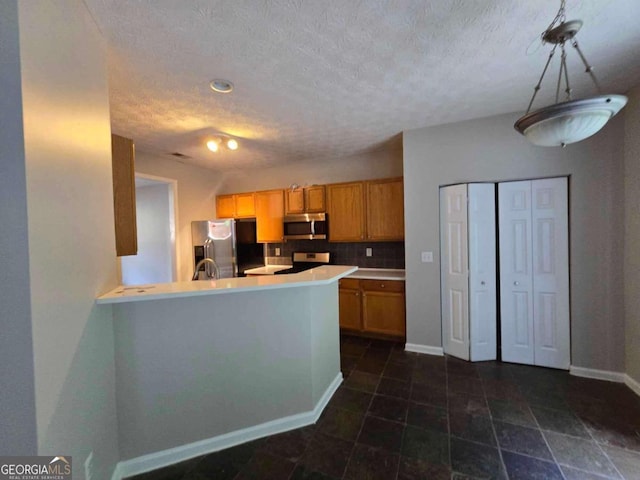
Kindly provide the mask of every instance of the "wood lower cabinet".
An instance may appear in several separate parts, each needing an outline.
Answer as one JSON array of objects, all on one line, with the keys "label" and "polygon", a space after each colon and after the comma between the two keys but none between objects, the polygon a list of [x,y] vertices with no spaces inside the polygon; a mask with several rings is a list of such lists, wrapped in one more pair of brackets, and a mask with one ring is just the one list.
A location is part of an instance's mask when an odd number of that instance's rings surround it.
[{"label": "wood lower cabinet", "polygon": [[339,320],[340,328],[355,330],[362,330],[361,305],[361,295],[358,280],[348,279],[344,279],[340,281],[339,290]]},{"label": "wood lower cabinet", "polygon": [[359,242],[365,240],[365,205],[364,186],[363,182],[355,182],[351,183],[332,184],[327,186],[326,194],[327,198],[327,210],[329,226],[329,241],[334,242]]},{"label": "wood lower cabinet", "polygon": [[135,173],[134,163],[135,153],[133,141],[127,138],[112,134],[112,168],[116,249],[117,256],[137,255],[137,222],[136,218]]},{"label": "wood lower cabinet", "polygon": [[389,281],[346,279],[342,279],[339,284],[340,306],[340,327],[347,330],[363,333],[381,334],[402,337],[406,336],[405,289],[404,281],[393,280]]},{"label": "wood lower cabinet", "polygon": [[283,230],[284,208],[284,195],[283,190],[271,190],[273,191],[255,192],[255,208],[257,239],[257,243],[279,243],[283,241],[284,229]]},{"label": "wood lower cabinet", "polygon": [[366,181],[366,239],[370,241],[402,241],[404,238],[404,207],[403,200],[404,194],[402,178],[386,179]]}]

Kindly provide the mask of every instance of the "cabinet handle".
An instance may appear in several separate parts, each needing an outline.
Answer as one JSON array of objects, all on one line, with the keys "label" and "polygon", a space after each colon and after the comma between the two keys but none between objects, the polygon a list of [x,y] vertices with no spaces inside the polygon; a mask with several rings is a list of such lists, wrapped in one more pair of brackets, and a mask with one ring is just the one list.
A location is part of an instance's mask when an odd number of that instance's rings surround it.
[{"label": "cabinet handle", "polygon": [[360,295],[359,292],[355,292],[355,296],[359,296]]},{"label": "cabinet handle", "polygon": [[382,287],[380,288],[385,288],[385,285],[383,284],[379,285]]}]

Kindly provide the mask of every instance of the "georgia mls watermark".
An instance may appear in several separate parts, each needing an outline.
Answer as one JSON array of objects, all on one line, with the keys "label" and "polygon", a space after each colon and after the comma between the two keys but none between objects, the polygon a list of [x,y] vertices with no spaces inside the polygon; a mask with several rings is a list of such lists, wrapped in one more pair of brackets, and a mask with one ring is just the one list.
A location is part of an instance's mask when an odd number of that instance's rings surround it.
[{"label": "georgia mls watermark", "polygon": [[0,456],[0,480],[72,480],[72,456],[40,456],[6,457]]}]

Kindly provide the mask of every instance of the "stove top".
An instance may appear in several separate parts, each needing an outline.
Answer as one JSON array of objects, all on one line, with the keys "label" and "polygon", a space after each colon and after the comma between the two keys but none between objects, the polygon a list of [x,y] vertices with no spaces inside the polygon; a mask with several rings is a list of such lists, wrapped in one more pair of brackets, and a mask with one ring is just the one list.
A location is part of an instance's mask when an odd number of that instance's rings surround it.
[{"label": "stove top", "polygon": [[292,256],[292,267],[288,269],[276,272],[275,274],[289,274],[298,273],[310,269],[330,264],[330,252],[324,252],[319,253],[315,252],[294,252]]}]

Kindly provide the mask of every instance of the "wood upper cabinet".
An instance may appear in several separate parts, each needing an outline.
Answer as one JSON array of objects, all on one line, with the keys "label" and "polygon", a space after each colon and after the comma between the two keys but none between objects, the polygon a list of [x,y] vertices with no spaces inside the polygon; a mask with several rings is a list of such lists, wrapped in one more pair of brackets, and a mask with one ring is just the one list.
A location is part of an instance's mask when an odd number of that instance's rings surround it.
[{"label": "wood upper cabinet", "polygon": [[304,213],[305,210],[304,205],[304,190],[299,188],[294,190],[288,189],[285,192],[285,210],[287,214],[297,214]]},{"label": "wood upper cabinet", "polygon": [[328,223],[329,221],[329,241],[334,242],[356,242],[365,240],[365,205],[364,184],[360,182],[327,185],[326,188]]},{"label": "wood upper cabinet", "polygon": [[235,202],[235,216],[239,218],[246,217],[252,217],[256,216],[255,199],[255,194],[252,192],[248,193],[234,194]]},{"label": "wood upper cabinet", "polygon": [[405,290],[405,281],[391,280],[393,281],[363,280],[346,278],[339,281],[339,320],[340,328],[367,333],[389,335],[399,337],[406,337]]},{"label": "wood upper cabinet", "polygon": [[284,195],[283,190],[270,190],[272,191],[255,192],[255,211],[256,219],[257,243],[278,243],[283,241],[284,230],[283,229],[284,205]]},{"label": "wood upper cabinet", "polygon": [[220,195],[216,197],[216,218],[231,218],[235,217],[235,202],[234,195]]},{"label": "wood upper cabinet", "polygon": [[298,188],[294,190],[285,190],[285,210],[286,214],[315,213],[321,213],[326,211],[325,198],[325,186],[320,185],[310,187]]},{"label": "wood upper cabinet", "polygon": [[216,214],[217,218],[237,218],[252,217],[256,216],[255,207],[255,194],[252,192],[248,193],[222,195],[216,196]]},{"label": "wood upper cabinet", "polygon": [[356,279],[341,279],[339,282],[339,322],[340,328],[362,331],[361,310],[361,303],[359,281]]},{"label": "wood upper cabinet", "polygon": [[400,241],[404,239],[403,178],[386,179],[376,180],[366,182],[366,239],[370,241]]},{"label": "wood upper cabinet", "polygon": [[112,168],[114,203],[114,211],[116,246],[117,256],[137,255],[137,237],[135,183],[135,153],[133,141],[124,137],[112,134]]},{"label": "wood upper cabinet", "polygon": [[315,185],[317,186],[304,187],[304,195],[305,211],[309,213],[321,213],[326,211],[325,196],[325,185]]}]

